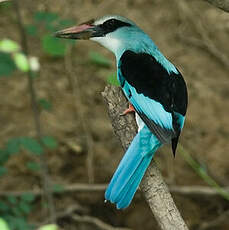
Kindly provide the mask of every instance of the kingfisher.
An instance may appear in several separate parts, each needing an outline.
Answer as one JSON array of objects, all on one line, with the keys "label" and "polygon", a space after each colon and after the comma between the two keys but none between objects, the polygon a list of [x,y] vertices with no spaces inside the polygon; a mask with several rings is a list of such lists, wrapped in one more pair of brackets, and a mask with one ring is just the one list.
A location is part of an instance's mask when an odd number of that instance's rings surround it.
[{"label": "kingfisher", "polygon": [[132,21],[124,17],[116,15],[109,15],[95,20],[93,19],[79,25],[56,32],[55,36],[61,38],[90,40],[95,41],[114,53],[117,65],[117,78],[124,93],[129,103],[129,108],[125,110],[123,114],[135,111],[136,120],[138,127],[138,131],[131,143],[114,174],[105,192],[105,200],[115,204],[118,209],[123,209],[129,206],[140,183],[154,155],[158,148],[167,143],[171,144],[174,157],[176,152],[179,137],[184,124],[188,101],[188,97],[186,84],[180,72],[161,52],[149,36]]}]

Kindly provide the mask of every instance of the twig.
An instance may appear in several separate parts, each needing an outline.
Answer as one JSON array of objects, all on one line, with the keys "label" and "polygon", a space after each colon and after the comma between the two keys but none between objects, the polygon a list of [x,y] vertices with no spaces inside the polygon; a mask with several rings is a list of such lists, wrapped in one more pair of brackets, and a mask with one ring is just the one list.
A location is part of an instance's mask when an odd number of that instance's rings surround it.
[{"label": "twig", "polygon": [[[210,197],[215,196],[221,196],[217,190],[211,187],[207,186],[170,186],[169,188],[170,192],[174,193],[175,194],[181,195],[196,196],[202,196],[210,198]],[[226,191],[224,192],[229,192],[229,187],[222,187],[222,190]]]},{"label": "twig", "polygon": [[229,0],[203,0],[206,1],[218,8],[223,10],[227,12],[229,12]]},{"label": "twig", "polygon": [[207,42],[203,40],[198,39],[193,37],[188,37],[184,36],[181,34],[179,34],[179,39],[184,42],[188,44],[190,44],[199,48],[203,49],[208,52],[214,57],[223,65],[228,69],[229,69],[229,58],[217,48],[216,47],[213,43]]},{"label": "twig", "polygon": [[215,218],[214,219],[213,221],[205,222],[204,222],[199,226],[198,230],[201,230],[214,229],[226,220],[228,220],[229,214],[229,210],[226,211],[219,216]]},{"label": "twig", "polygon": [[[37,139],[41,145],[43,145],[41,140],[43,135],[42,134],[39,110],[37,102],[37,98],[33,80],[33,74],[30,68],[29,67],[28,76],[28,89],[30,96],[32,109],[33,113],[34,121],[36,132]],[[45,158],[43,154],[41,154],[40,157],[41,170],[43,183],[44,192],[47,199],[50,216],[53,222],[55,222],[55,211],[52,194],[52,190],[50,188],[50,181],[47,167]],[[15,10],[19,29],[20,35],[21,37],[22,49],[24,53],[27,57],[29,56],[28,45],[27,37],[25,31],[20,11],[20,4],[18,0],[15,0],[14,3]]]},{"label": "twig", "polygon": [[179,11],[183,21],[187,21],[187,19],[192,23],[198,33],[201,37],[200,39],[196,39],[198,38],[184,36],[182,32],[181,31],[178,35],[180,39],[181,40],[189,44],[191,44],[199,48],[201,48],[207,51],[208,52],[214,57],[222,64],[228,69],[229,69],[229,57],[226,55],[217,47],[215,45],[211,38],[209,37],[207,32],[203,25],[200,21],[196,21],[196,15],[192,12],[194,12],[193,8],[192,11],[186,1],[176,0],[177,4],[177,5],[180,9]]},{"label": "twig", "polygon": [[[186,196],[203,196],[207,198],[211,198],[215,196],[220,196],[220,194],[214,189],[208,186],[178,186],[170,185],[169,188],[170,192],[176,194]],[[57,191],[53,190],[52,193],[55,194],[63,193],[90,192],[104,192],[108,185],[106,184],[86,184],[76,183],[78,184],[74,184],[63,186],[64,187],[60,190],[62,191]],[[10,191],[0,191],[0,197],[2,196],[6,196],[10,195],[15,196],[21,196],[21,195],[30,193],[36,196],[40,196],[44,193],[42,189],[38,189],[34,190],[30,190]],[[229,187],[225,187],[223,188],[222,188],[225,192],[229,192]]]},{"label": "twig", "polygon": [[[140,186],[141,190],[143,193],[156,219],[158,224],[162,230],[187,230],[188,228],[182,218],[172,198],[168,188],[163,179],[154,161],[153,160],[145,175]],[[121,117],[119,116],[121,108],[125,106],[126,100],[119,88],[112,86],[107,86],[102,94],[107,104],[108,108],[109,115],[111,119],[115,134],[117,135],[121,142],[125,150],[136,133],[136,127],[134,118],[131,116]]]},{"label": "twig", "polygon": [[[74,184],[63,186],[63,188],[59,191],[57,191],[53,189],[52,192],[54,194],[69,193],[74,192],[104,192],[107,186],[107,184],[84,184],[76,183],[78,184]],[[11,191],[0,191],[0,197],[3,196],[10,196],[8,195],[17,196],[15,197],[20,196],[24,194],[32,194],[35,196],[39,196],[43,195],[44,191],[41,189],[37,189],[35,190],[29,190]]]},{"label": "twig", "polygon": [[[94,169],[93,164],[94,160],[93,141],[87,125],[88,122],[86,120],[81,110],[76,108],[76,104],[74,104],[75,114],[79,113],[78,114],[79,118],[81,122],[82,127],[86,137],[87,149],[87,157],[86,162],[87,166],[88,178],[89,183],[93,183],[94,181]],[[74,97],[74,101],[81,101],[82,95],[77,73],[75,74],[73,69],[72,66],[72,47],[69,47],[67,54],[65,57],[65,67],[67,74],[73,97]]]},{"label": "twig", "polygon": [[94,225],[100,229],[103,230],[131,230],[128,228],[114,227],[106,223],[95,217],[89,216],[85,216],[87,215],[82,216],[75,214],[71,216],[72,219],[78,222],[85,223],[89,223]]},{"label": "twig", "polygon": [[[77,204],[74,200],[74,205],[72,205],[64,208],[66,209],[63,211],[56,212],[56,220],[60,219],[64,217],[70,216],[75,212],[81,213],[85,214],[89,212],[89,210],[88,209],[84,207],[79,204]],[[33,223],[35,222],[31,223],[36,227],[38,228],[47,224],[51,222],[50,218],[48,218],[48,219],[41,223]]]}]

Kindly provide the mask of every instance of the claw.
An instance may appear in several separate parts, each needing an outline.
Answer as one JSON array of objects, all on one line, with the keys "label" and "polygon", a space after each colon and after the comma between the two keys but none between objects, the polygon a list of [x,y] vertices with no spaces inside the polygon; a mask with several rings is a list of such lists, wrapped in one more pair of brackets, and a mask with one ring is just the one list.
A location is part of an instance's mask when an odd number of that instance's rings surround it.
[{"label": "claw", "polygon": [[135,110],[131,103],[129,103],[129,107],[125,110],[124,109],[123,113],[120,114],[120,116],[124,116],[129,113],[134,112],[135,112]]}]

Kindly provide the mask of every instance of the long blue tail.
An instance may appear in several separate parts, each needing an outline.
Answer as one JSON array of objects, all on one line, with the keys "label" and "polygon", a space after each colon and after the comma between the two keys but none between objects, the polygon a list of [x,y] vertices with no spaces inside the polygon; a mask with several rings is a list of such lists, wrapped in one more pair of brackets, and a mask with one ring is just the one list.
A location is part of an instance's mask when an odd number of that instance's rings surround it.
[{"label": "long blue tail", "polygon": [[122,209],[128,207],[131,202],[138,187],[145,173],[145,172],[149,165],[155,152],[161,145],[160,141],[154,136],[145,125],[138,133],[133,140],[127,151],[121,161],[116,171],[113,176],[111,181],[105,193],[105,199],[116,204],[117,209]]}]

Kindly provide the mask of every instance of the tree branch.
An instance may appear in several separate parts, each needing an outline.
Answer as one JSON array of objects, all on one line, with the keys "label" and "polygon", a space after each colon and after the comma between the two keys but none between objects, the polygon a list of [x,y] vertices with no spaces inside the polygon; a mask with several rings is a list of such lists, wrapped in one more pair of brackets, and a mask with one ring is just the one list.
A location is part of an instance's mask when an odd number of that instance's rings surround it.
[{"label": "tree branch", "polygon": [[73,63],[72,52],[73,54],[72,46],[70,46],[67,53],[64,58],[65,62],[65,68],[66,74],[68,78],[69,84],[74,101],[77,101],[77,105],[75,102],[74,105],[74,109],[75,117],[79,119],[84,133],[85,135],[85,139],[87,146],[87,153],[86,164],[88,177],[88,181],[91,185],[94,181],[94,146],[93,139],[88,128],[89,122],[84,115],[84,114],[80,108],[81,106],[80,101],[83,96],[78,77],[79,74],[74,72]]},{"label": "tree branch", "polygon": [[211,221],[206,222],[202,222],[199,227],[198,230],[216,229],[217,227],[228,219],[229,215],[229,210],[226,211],[221,214],[222,215],[217,216]]},{"label": "tree branch", "polygon": [[131,230],[128,228],[118,227],[114,227],[110,225],[95,217],[89,216],[81,216],[77,214],[75,214],[71,216],[71,218],[79,223],[87,223],[95,225],[98,229],[105,230]]},{"label": "tree branch", "polygon": [[[37,139],[40,144],[40,145],[44,147],[43,144],[42,140],[43,134],[41,126],[39,110],[35,88],[33,78],[34,80],[33,74],[31,69],[30,67],[28,73],[27,71],[28,86],[28,90],[30,97],[32,110],[36,133]],[[41,172],[45,198],[47,199],[49,213],[53,222],[55,222],[55,207],[54,205],[52,191],[50,187],[51,183],[49,176],[48,169],[46,162],[45,156],[42,154],[38,157],[40,158]],[[23,52],[26,56],[28,60],[29,55],[28,42],[27,37],[24,26],[22,17],[21,16],[21,2],[17,0],[13,1],[13,2],[15,10],[18,26],[19,33],[21,38],[21,44]]]},{"label": "tree branch", "polygon": [[[145,175],[140,186],[140,188],[144,195],[161,229],[162,230],[188,230],[188,229],[179,212],[172,198],[168,188],[163,179],[161,174],[157,167],[156,163],[153,160]],[[133,116],[120,116],[121,111],[126,105],[126,100],[122,93],[121,89],[113,86],[107,86],[102,94],[106,102],[108,107],[108,111],[112,124],[115,133],[121,142],[122,146],[126,150],[133,138],[136,134],[136,125],[135,120]]]},{"label": "tree branch", "polygon": [[[169,187],[169,191],[174,194],[178,195],[195,197],[204,196],[205,198],[212,199],[212,197],[220,197],[220,195],[218,191],[213,188],[209,186],[200,186],[196,185],[188,186],[182,186],[170,185]],[[74,183],[76,184],[63,185],[63,186],[60,191],[56,190],[52,190],[53,195],[54,194],[73,193],[78,193],[82,192],[86,193],[97,192],[104,192],[108,185],[109,184],[94,184]],[[24,190],[10,191],[8,190],[4,191],[0,191],[0,197],[5,196],[17,196],[15,197],[22,196],[23,194],[27,194],[29,193],[34,195],[35,196],[40,196],[44,193],[43,189],[36,189],[34,190]],[[222,188],[225,192],[229,192],[229,187],[224,187]]]},{"label": "tree branch", "polygon": [[225,11],[225,12],[229,12],[229,0],[203,0],[206,1],[218,8],[219,8]]}]

